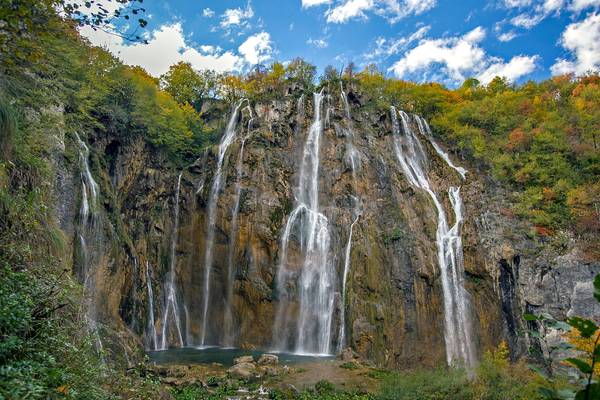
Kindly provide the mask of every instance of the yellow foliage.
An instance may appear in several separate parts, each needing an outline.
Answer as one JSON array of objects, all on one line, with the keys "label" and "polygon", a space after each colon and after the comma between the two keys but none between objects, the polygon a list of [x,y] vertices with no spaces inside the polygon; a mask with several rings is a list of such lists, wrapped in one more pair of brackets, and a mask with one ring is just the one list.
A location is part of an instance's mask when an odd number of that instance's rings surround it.
[{"label": "yellow foliage", "polygon": [[[587,362],[591,364],[591,358],[585,356],[592,352],[594,348],[594,343],[596,339],[596,335],[594,335],[590,338],[583,338],[580,333],[577,329],[573,329],[564,335],[570,344],[576,347],[575,348],[583,353],[579,358],[581,358]],[[597,363],[594,368],[594,373],[596,376],[600,376],[600,363]]]}]

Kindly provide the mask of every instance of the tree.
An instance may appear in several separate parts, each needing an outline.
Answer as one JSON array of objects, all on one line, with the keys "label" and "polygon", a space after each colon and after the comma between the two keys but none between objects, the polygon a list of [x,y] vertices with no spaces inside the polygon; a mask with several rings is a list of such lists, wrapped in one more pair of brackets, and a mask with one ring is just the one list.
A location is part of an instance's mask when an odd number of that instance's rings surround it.
[{"label": "tree", "polygon": [[229,74],[221,77],[219,81],[219,95],[229,103],[233,103],[242,97],[244,93],[244,82],[241,76]]},{"label": "tree", "polygon": [[[140,41],[141,37],[137,28],[146,28],[147,22],[142,16],[145,12],[144,8],[137,6],[144,0],[102,0],[94,1],[42,0],[3,0],[0,6],[0,60],[2,64],[10,65],[36,62],[43,50],[43,46],[40,42],[40,36],[51,36],[64,35],[73,24],[77,26],[89,26],[95,30],[100,30],[117,35],[131,41]],[[119,31],[114,25],[115,19],[129,20],[137,18],[135,31],[127,33]]]},{"label": "tree", "polygon": [[204,99],[214,96],[217,88],[219,78],[216,72],[208,70],[198,72],[193,69],[191,64],[186,62],[180,62],[171,66],[168,72],[160,77],[160,86],[166,91],[171,94],[178,103],[183,105],[188,104],[199,110]]},{"label": "tree", "polygon": [[286,79],[290,81],[298,84],[305,89],[312,89],[316,73],[316,67],[310,64],[301,58],[296,58],[289,63],[286,69]]},{"label": "tree", "polygon": [[119,32],[114,26],[114,20],[121,18],[128,22],[135,18],[135,25],[144,29],[147,25],[147,21],[141,16],[146,12],[145,8],[141,7],[143,0],[102,0],[98,1],[90,0],[85,0],[81,6],[82,1],[76,1],[54,0],[57,9],[62,11],[66,16],[74,21],[80,26],[89,26],[94,30],[100,30],[120,36],[127,40],[134,41],[140,41],[141,37],[135,29],[133,33],[127,33]]}]

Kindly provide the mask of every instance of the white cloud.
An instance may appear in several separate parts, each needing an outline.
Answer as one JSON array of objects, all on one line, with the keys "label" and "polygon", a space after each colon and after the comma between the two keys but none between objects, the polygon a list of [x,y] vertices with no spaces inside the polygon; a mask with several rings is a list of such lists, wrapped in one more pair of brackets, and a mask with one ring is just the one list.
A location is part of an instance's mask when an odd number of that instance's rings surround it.
[{"label": "white cloud", "polygon": [[227,9],[225,11],[221,17],[221,21],[220,23],[221,27],[225,29],[229,28],[233,26],[244,26],[248,24],[248,20],[254,16],[254,12],[251,6],[250,2],[248,2],[246,9],[239,8]]},{"label": "white cloud", "polygon": [[507,63],[500,61],[493,62],[487,69],[479,74],[477,78],[484,83],[488,83],[496,76],[504,77],[509,81],[513,81],[534,71],[539,58],[537,55],[531,56],[524,56],[520,55],[514,57]]},{"label": "white cloud", "polygon": [[212,18],[215,14],[215,13],[212,9],[208,8],[204,8],[202,12],[203,17],[210,18]]},{"label": "white cloud", "polygon": [[498,37],[498,40],[502,42],[508,42],[514,39],[517,35],[515,32],[511,31],[500,34]]},{"label": "white cloud", "polygon": [[564,5],[565,0],[545,0],[543,4],[542,4],[540,8],[543,12],[548,13],[556,12],[560,10]]},{"label": "white cloud", "polygon": [[600,6],[600,0],[573,0],[572,5],[571,3],[570,8],[574,11],[579,12],[589,7],[596,7]]},{"label": "white cloud", "polygon": [[545,14],[538,14],[530,15],[523,13],[525,14],[520,14],[513,18],[511,20],[512,25],[522,28],[526,29],[530,29],[540,23],[546,16]]},{"label": "white cloud", "polygon": [[326,12],[327,22],[332,23],[345,23],[354,19],[368,19],[368,12],[371,12],[386,19],[392,24],[409,15],[418,15],[434,7],[437,0],[338,0],[337,4]]},{"label": "white cloud", "polygon": [[486,32],[482,27],[478,27],[462,36],[434,39],[422,39],[417,46],[405,53],[403,57],[392,65],[388,70],[401,78],[418,75],[424,80],[431,74],[435,75],[436,80],[442,80],[454,84],[459,83],[469,76],[478,76],[485,83],[491,79],[497,74],[503,75],[511,81],[534,71],[538,56],[519,56],[515,57],[505,64],[501,59],[489,56],[481,47],[480,43],[485,37]]},{"label": "white cloud", "polygon": [[508,8],[520,8],[525,7],[531,5],[532,1],[533,0],[504,0],[504,6]]},{"label": "white cloud", "polygon": [[402,37],[394,39],[387,39],[379,36],[375,41],[375,49],[363,55],[364,59],[370,61],[389,57],[389,56],[397,54],[408,46],[414,42],[424,38],[431,27],[429,25],[421,27],[410,35],[406,37]]},{"label": "white cloud", "polygon": [[327,11],[327,21],[333,23],[344,23],[352,19],[363,19],[368,18],[364,11],[370,10],[374,5],[374,0],[348,0],[341,4]]},{"label": "white cloud", "polygon": [[563,74],[568,73],[583,74],[591,70],[596,70],[600,69],[600,15],[595,13],[587,16],[584,20],[574,23],[568,25],[562,35],[560,44],[572,54],[573,60],[559,59],[551,68],[552,74]]},{"label": "white cloud", "polygon": [[302,0],[302,8],[306,8],[323,5],[331,3],[331,0]]},{"label": "white cloud", "polygon": [[[244,62],[242,58],[229,51],[221,53],[218,48],[210,46],[207,47],[201,46],[201,52],[190,46],[186,41],[179,23],[164,25],[149,34],[148,44],[137,43],[133,44],[126,44],[122,38],[99,31],[94,31],[88,27],[81,28],[81,34],[89,39],[92,44],[104,47],[128,65],[138,65],[144,68],[153,76],[159,76],[168,71],[170,66],[180,61],[190,62],[195,69],[213,69],[217,71],[224,71],[239,70]],[[213,52],[207,51],[208,47],[212,48]]]},{"label": "white cloud", "polygon": [[270,59],[273,51],[272,44],[269,33],[265,32],[261,32],[247,38],[245,42],[240,45],[238,50],[244,57],[244,58],[249,64],[254,65],[262,63]]},{"label": "white cloud", "polygon": [[441,64],[445,70],[445,74],[455,81],[461,81],[465,78],[464,74],[475,69],[477,65],[481,64],[485,58],[485,52],[472,39],[482,39],[482,35],[485,31],[480,26],[462,37],[456,37],[437,39],[430,39],[422,40],[418,46],[405,53],[404,57],[395,63],[390,68],[399,78],[417,72],[427,70],[432,64]]},{"label": "white cloud", "polygon": [[324,48],[328,47],[328,42],[324,39],[314,39],[310,38],[307,40],[307,44],[314,46],[318,48]]}]

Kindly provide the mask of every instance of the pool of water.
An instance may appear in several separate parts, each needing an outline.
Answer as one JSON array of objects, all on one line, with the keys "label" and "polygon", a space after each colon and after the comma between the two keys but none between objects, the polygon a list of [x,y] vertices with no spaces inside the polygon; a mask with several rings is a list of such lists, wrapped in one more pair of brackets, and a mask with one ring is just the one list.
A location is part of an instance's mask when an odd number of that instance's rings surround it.
[{"label": "pool of water", "polygon": [[225,366],[229,366],[233,365],[233,359],[242,356],[251,355],[256,359],[262,354],[276,354],[279,358],[279,363],[289,365],[307,363],[330,359],[334,359],[334,356],[324,355],[311,355],[271,352],[258,350],[246,350],[235,348],[231,348],[209,347],[205,348],[185,347],[183,348],[176,348],[160,351],[154,351],[148,352],[150,360],[159,364],[196,364],[219,363]]}]

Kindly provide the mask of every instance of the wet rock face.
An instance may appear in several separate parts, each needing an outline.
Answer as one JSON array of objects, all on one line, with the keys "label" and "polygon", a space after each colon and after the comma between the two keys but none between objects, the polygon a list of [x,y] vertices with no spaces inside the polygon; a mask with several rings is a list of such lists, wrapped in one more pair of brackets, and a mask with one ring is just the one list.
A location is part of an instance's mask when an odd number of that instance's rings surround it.
[{"label": "wet rock face", "polygon": [[[276,279],[281,247],[282,230],[295,204],[303,147],[314,112],[312,96],[301,102],[293,98],[251,105],[252,112],[242,111],[236,124],[236,139],[227,151],[223,165],[223,182],[217,204],[207,325],[203,327],[204,279],[208,205],[218,154],[216,146],[183,172],[179,204],[179,226],[175,250],[175,279],[179,312],[177,327],[172,317],[164,321],[165,291],[174,226],[175,190],[179,171],[174,169],[159,151],[150,147],[142,138],[115,138],[108,134],[94,136],[92,171],[102,189],[105,253],[96,267],[98,279],[94,294],[104,322],[152,349],[160,347],[164,331],[167,346],[198,345],[205,335],[205,344],[222,345],[230,337],[236,347],[270,349],[274,341],[273,327],[279,302]],[[351,347],[359,356],[385,366],[438,365],[445,360],[443,299],[435,243],[437,215],[429,196],[407,183],[394,156],[389,110],[363,112],[360,94],[349,91],[352,119],[348,120],[337,93],[324,101],[326,117],[320,145],[319,197],[321,212],[327,217],[331,231],[331,252],[340,291],[349,228],[355,217],[355,197],[360,199],[361,214],[354,228],[345,304],[346,343],[332,348]],[[561,318],[569,313],[599,315],[588,297],[587,283],[600,268],[599,263],[582,263],[575,250],[560,257],[546,244],[526,239],[527,227],[503,211],[510,208],[504,191],[466,162],[454,159],[470,171],[465,182],[434,151],[426,141],[422,141],[431,161],[429,167],[433,189],[440,193],[460,184],[465,207],[463,233],[466,288],[470,295],[471,317],[479,353],[506,339],[516,357],[527,347],[517,334],[525,308],[548,311]],[[299,233],[295,233],[287,255],[291,271],[300,271],[302,261],[298,247]],[[79,189],[72,190],[59,213],[64,220],[71,219],[78,204]],[[361,167],[353,172],[348,159],[349,129]],[[335,294],[333,323],[336,333],[341,319],[342,295]],[[60,188],[77,187],[77,172],[62,174]],[[220,104],[204,111],[225,123],[229,117]],[[240,171],[236,166],[243,136],[247,136]],[[299,304],[291,301],[286,312],[296,316]],[[239,193],[239,210],[234,224],[233,207]],[[231,325],[224,318],[228,306],[231,311]],[[448,215],[452,215],[447,198],[443,201]],[[153,292],[153,311],[148,295]],[[63,224],[69,232],[73,222]],[[226,303],[230,283],[232,296]],[[234,281],[229,282],[229,267]],[[233,332],[223,332],[228,325]]]}]

